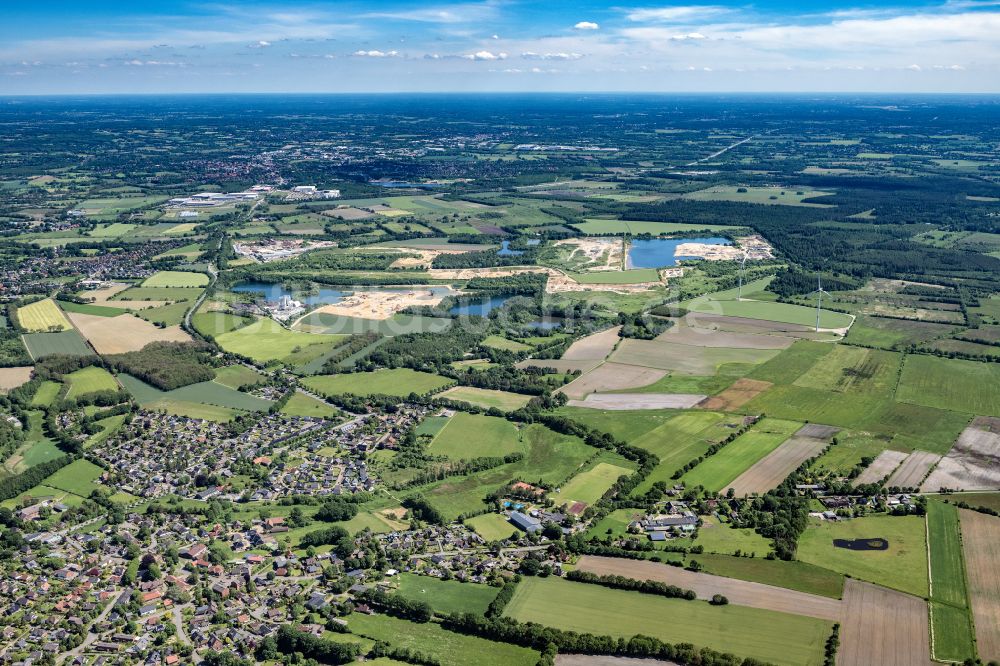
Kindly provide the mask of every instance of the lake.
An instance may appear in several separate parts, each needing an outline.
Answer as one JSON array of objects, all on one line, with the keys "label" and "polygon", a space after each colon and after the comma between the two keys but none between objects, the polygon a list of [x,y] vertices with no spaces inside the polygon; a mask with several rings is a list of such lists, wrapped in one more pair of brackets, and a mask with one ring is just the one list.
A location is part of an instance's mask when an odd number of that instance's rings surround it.
[{"label": "lake", "polygon": [[453,307],[448,311],[450,315],[471,316],[477,316],[486,317],[491,311],[500,307],[506,302],[515,296],[513,295],[503,295],[501,296],[494,296],[481,300],[457,305]]},{"label": "lake", "polygon": [[677,265],[677,260],[686,259],[697,259],[698,257],[675,256],[676,249],[679,245],[687,243],[695,243],[717,245],[732,245],[731,241],[725,238],[710,237],[708,238],[685,238],[665,239],[635,240],[631,242],[628,253],[628,268],[656,268],[673,266]]},{"label": "lake", "polygon": [[510,240],[503,240],[501,244],[501,249],[496,252],[500,256],[518,256],[524,253],[523,251],[515,250],[510,249]]},{"label": "lake", "polygon": [[279,300],[282,296],[287,295],[309,307],[314,306],[340,303],[346,296],[360,292],[408,292],[416,289],[429,290],[436,295],[445,296],[453,293],[447,286],[441,286],[371,287],[365,287],[354,289],[338,289],[327,287],[316,287],[306,292],[287,288],[281,283],[259,282],[245,282],[233,287],[231,291],[239,293],[264,293],[264,300],[272,302]]}]

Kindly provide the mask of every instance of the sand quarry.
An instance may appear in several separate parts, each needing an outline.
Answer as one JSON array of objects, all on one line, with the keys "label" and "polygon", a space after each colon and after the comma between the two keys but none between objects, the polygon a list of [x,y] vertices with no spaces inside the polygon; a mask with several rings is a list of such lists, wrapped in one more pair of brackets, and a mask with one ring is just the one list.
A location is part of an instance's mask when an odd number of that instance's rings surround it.
[{"label": "sand quarry", "polygon": [[662,285],[661,281],[626,284],[581,284],[556,269],[541,267],[513,267],[511,268],[494,268],[446,269],[432,269],[427,272],[431,278],[441,280],[467,280],[479,277],[508,277],[525,273],[544,273],[548,275],[546,286],[546,293],[579,292],[589,291],[598,292],[607,292],[623,294],[640,293]]},{"label": "sand quarry", "polygon": [[582,267],[583,270],[596,271],[622,270],[625,260],[624,244],[621,238],[575,238],[556,241],[555,246],[567,246],[572,248],[568,257],[568,261],[585,260],[588,265]]},{"label": "sand quarry", "polygon": [[388,319],[406,308],[424,306],[437,306],[447,295],[453,295],[458,292],[436,293],[428,288],[416,288],[406,291],[359,291],[345,297],[340,302],[319,307],[310,314],[321,313],[350,317],[378,320]]}]

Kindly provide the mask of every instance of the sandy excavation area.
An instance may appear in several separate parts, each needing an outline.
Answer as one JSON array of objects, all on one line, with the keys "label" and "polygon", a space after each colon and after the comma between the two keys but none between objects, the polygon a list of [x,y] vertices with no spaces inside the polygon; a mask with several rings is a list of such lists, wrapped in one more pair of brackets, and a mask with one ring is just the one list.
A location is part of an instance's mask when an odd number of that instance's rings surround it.
[{"label": "sandy excavation area", "polygon": [[507,277],[527,273],[544,273],[548,275],[546,287],[546,293],[578,292],[587,291],[626,294],[644,292],[658,286],[662,286],[662,282],[645,282],[629,284],[582,284],[557,270],[552,268],[532,266],[528,267],[493,268],[445,269],[432,269],[428,271],[429,277],[438,280],[467,280],[478,277]]},{"label": "sandy excavation area", "polygon": [[564,246],[572,248],[568,257],[569,261],[585,260],[587,265],[582,266],[582,270],[595,271],[622,270],[625,260],[624,244],[621,238],[574,238],[557,241],[555,246]]},{"label": "sandy excavation area", "polygon": [[343,298],[340,302],[319,307],[312,313],[324,313],[341,316],[380,320],[388,319],[406,308],[413,307],[438,305],[448,294],[435,292],[427,288],[415,288],[410,290],[386,291],[359,291]]},{"label": "sandy excavation area", "polygon": [[682,243],[677,246],[675,250],[675,257],[698,257],[703,259],[715,261],[728,260],[738,260],[742,259],[744,253],[742,249],[736,246],[730,245],[722,245],[698,243]]}]

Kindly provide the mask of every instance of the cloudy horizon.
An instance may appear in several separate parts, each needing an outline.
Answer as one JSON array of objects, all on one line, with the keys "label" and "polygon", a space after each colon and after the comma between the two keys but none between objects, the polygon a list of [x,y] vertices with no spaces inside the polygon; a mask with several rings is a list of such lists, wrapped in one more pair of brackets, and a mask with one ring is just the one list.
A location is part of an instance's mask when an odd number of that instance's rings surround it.
[{"label": "cloudy horizon", "polygon": [[1000,88],[1000,0],[953,0],[921,4],[871,2],[834,9],[816,3],[704,4],[557,2],[546,5],[510,0],[441,3],[389,2],[254,2],[234,4],[153,1],[124,10],[119,2],[56,2],[5,9],[6,19],[0,30],[0,94],[242,92],[964,92],[993,93]]}]

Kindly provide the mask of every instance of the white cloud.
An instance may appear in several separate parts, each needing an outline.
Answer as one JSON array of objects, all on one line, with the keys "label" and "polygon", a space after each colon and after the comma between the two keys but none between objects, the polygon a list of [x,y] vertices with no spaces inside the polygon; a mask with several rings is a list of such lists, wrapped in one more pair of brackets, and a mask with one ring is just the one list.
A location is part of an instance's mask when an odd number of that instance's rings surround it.
[{"label": "white cloud", "polygon": [[475,53],[463,55],[461,57],[468,60],[481,61],[505,60],[508,56],[508,54],[503,52],[495,53],[486,50],[482,50]]},{"label": "white cloud", "polygon": [[706,39],[706,36],[700,33],[696,32],[691,33],[674,35],[670,39],[674,41],[701,40]]},{"label": "white cloud", "polygon": [[393,51],[370,50],[357,50],[352,55],[359,57],[384,58],[396,57],[399,56],[398,51],[392,50]]},{"label": "white cloud", "polygon": [[494,17],[497,12],[497,2],[493,0],[477,3],[466,3],[409,10],[373,12],[362,15],[362,18],[376,18],[406,21],[447,24],[466,23],[484,20]]},{"label": "white cloud", "polygon": [[912,71],[916,71],[917,72],[922,71],[922,67],[916,64],[912,64],[908,66],[905,69]]},{"label": "white cloud", "polygon": [[260,49],[269,47],[272,45],[271,42],[264,40],[259,40],[254,44],[250,44],[250,48]]},{"label": "white cloud", "polygon": [[552,53],[537,53],[528,51],[521,54],[521,58],[532,60],[577,60],[583,58],[583,54],[577,53],[568,53],[564,52]]},{"label": "white cloud", "polygon": [[597,30],[600,28],[599,24],[595,22],[585,21],[580,21],[573,26],[577,30],[587,30],[585,31]]},{"label": "white cloud", "polygon": [[731,12],[729,8],[718,6],[677,6],[675,7],[636,9],[632,10],[627,14],[627,18],[632,21],[639,22],[688,23]]}]

